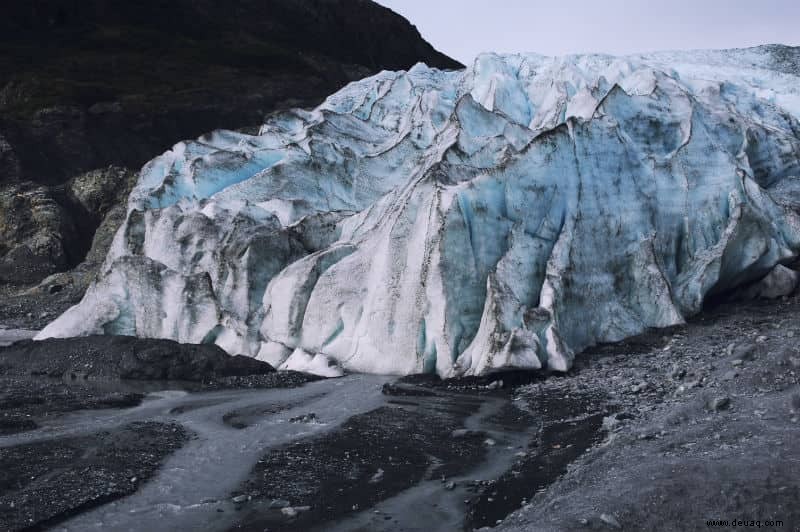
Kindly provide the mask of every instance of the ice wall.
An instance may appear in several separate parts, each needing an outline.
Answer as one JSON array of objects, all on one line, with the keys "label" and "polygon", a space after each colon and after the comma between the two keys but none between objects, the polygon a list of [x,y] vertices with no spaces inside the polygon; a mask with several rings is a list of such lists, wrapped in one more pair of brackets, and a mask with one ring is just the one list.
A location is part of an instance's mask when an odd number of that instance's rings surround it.
[{"label": "ice wall", "polygon": [[569,369],[575,353],[597,342],[615,341],[653,327],[670,326],[699,311],[705,297],[757,278],[800,253],[800,217],[790,206],[800,173],[800,77],[774,69],[753,50],[654,54],[634,57],[587,56],[482,55],[465,71],[445,72],[418,65],[407,72],[385,72],[347,86],[311,112],[298,110],[271,116],[256,136],[222,130],[178,145],[145,166],[103,270],[82,301],[43,330],[38,338],[105,333],[171,338],[188,342],[215,342],[231,353],[256,356],[277,366],[333,375],[343,370],[393,374],[434,371],[443,376],[481,374],[506,368]]}]

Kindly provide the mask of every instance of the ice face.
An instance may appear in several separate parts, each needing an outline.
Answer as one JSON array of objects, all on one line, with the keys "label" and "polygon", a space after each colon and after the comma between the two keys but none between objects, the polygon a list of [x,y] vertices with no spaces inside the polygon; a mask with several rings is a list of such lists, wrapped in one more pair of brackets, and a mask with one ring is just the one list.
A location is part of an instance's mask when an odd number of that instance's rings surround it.
[{"label": "ice face", "polygon": [[700,310],[705,297],[760,277],[800,252],[800,218],[795,210],[800,170],[799,77],[772,69],[766,51],[742,50],[653,54],[635,57],[587,56],[482,55],[464,72],[444,72],[418,65],[407,72],[385,72],[347,86],[311,112],[298,110],[271,116],[256,136],[222,130],[177,146],[145,166],[103,270],[82,301],[44,329],[38,338],[108,332],[218,344],[231,353],[255,356],[281,367],[338,376],[342,370],[391,374],[435,372],[442,376],[482,374],[508,368],[568,370],[576,352],[596,343],[618,340],[648,328],[674,325]]}]

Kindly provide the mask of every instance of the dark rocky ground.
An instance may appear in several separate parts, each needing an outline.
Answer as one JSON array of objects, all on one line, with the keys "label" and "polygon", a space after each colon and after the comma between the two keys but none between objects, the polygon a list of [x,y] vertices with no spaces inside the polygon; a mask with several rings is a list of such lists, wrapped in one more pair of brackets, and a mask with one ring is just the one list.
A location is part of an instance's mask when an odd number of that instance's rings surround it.
[{"label": "dark rocky ground", "polygon": [[[221,354],[214,348],[120,338],[94,338],[18,344],[0,351],[0,462],[4,463],[0,501],[1,526],[13,530],[42,527],[100,505],[114,515],[110,500],[140,492],[143,481],[189,442],[254,441],[277,425],[276,443],[248,449],[254,465],[229,479],[227,495],[198,504],[216,520],[200,520],[208,530],[468,530],[491,526],[503,530],[702,530],[709,519],[759,520],[764,530],[797,530],[800,525],[800,348],[800,294],[778,300],[722,302],[682,326],[657,331],[581,354],[569,374],[549,376],[518,372],[447,382],[424,375],[384,380],[382,402],[355,383],[343,382],[348,395],[339,395],[336,379],[281,402],[252,399],[226,407],[214,390],[300,385],[312,378],[299,374],[287,374]],[[153,390],[178,388],[192,392],[185,403],[173,402],[166,413],[133,414]],[[99,414],[88,434],[46,436],[52,427],[69,426],[72,414],[92,419],[91,408]],[[214,408],[215,429],[196,440],[187,440],[205,408]],[[330,416],[345,399],[362,403],[363,410]],[[184,379],[180,381],[136,381],[119,377]],[[60,485],[67,486],[51,505],[47,497]],[[76,447],[91,449],[77,459],[72,456]],[[224,457],[233,450],[209,446]],[[173,510],[157,519],[176,519]],[[170,482],[168,474],[151,482]],[[765,526],[779,519],[783,526]]]},{"label": "dark rocky ground", "polygon": [[[44,529],[80,513],[130,494],[156,472],[164,459],[188,441],[191,431],[178,423],[151,420],[134,421],[117,427],[113,422],[88,434],[60,437],[33,437],[64,416],[89,410],[106,411],[126,410],[140,405],[149,392],[167,389],[179,389],[197,393],[230,389],[263,389],[298,386],[319,378],[295,372],[277,372],[269,365],[244,356],[232,357],[214,345],[185,345],[170,341],[101,336],[95,337],[47,340],[40,342],[25,340],[0,349],[0,530],[37,530]],[[15,445],[4,442],[2,437],[22,436]],[[32,442],[25,443],[27,434],[32,435]]]},{"label": "dark rocky ground", "polygon": [[150,422],[140,422],[90,435],[0,448],[0,521],[4,530],[44,530],[76,514],[125,496],[136,491],[139,484],[147,481],[157,470],[164,458],[184,444],[190,435],[179,425]]},{"label": "dark rocky ground", "polygon": [[[777,301],[726,302],[711,308],[685,325],[649,333],[621,343],[597,347],[583,354],[569,374],[545,377],[518,372],[484,378],[443,381],[427,376],[406,377],[384,386],[384,393],[392,398],[386,407],[352,418],[338,430],[323,437],[296,442],[265,454],[248,479],[231,495],[241,497],[241,516],[234,530],[470,530],[485,527],[503,530],[645,530],[684,531],[709,529],[707,520],[750,521],[766,530],[800,530],[800,339],[800,297],[796,295]],[[486,476],[474,464],[488,460],[487,433],[499,425],[521,437],[502,470]],[[476,403],[499,398],[506,401],[501,409],[482,419],[479,431],[456,429]],[[465,412],[438,418],[432,407],[443,396],[462,404]],[[443,507],[459,516],[455,519],[442,519]],[[438,487],[423,489],[424,484],[441,478]],[[409,408],[414,414],[407,419],[399,408]],[[443,474],[439,468],[458,467]]]},{"label": "dark rocky ground", "polygon": [[[247,504],[242,507],[242,519],[231,528],[237,530],[304,530],[366,509],[418,484],[425,479],[450,477],[471,469],[485,459],[485,433],[478,431],[469,432],[453,441],[451,435],[460,428],[468,415],[477,411],[479,404],[473,397],[463,401],[439,403],[436,409],[419,409],[415,403],[392,402],[375,410],[352,417],[336,430],[317,438],[302,440],[272,451],[262,458],[235,495],[247,496]],[[385,514],[384,520],[397,520],[397,516]]]},{"label": "dark rocky ground", "polygon": [[228,377],[268,374],[276,371],[269,364],[244,356],[231,356],[214,344],[195,345],[178,343],[170,340],[137,338],[124,336],[89,336],[82,337],[36,341],[28,340],[17,342],[6,348],[0,348],[0,375],[11,377],[40,376],[73,380],[113,379],[132,380],[206,382]]},{"label": "dark rocky ground", "polygon": [[225,389],[293,387],[319,379],[314,376],[297,372],[276,372],[269,364],[242,356],[230,356],[215,345],[190,345],[164,340],[142,339],[120,336],[97,336],[39,341],[24,340],[0,349],[0,434],[8,434],[38,428],[37,420],[47,419],[68,412],[89,409],[124,408],[139,405],[148,390],[164,389],[167,382],[172,387],[195,392]]},{"label": "dark rocky ground", "polygon": [[120,408],[132,407],[140,404],[145,395],[142,390],[117,383],[89,382],[76,383],[48,378],[12,377],[2,376],[0,380],[0,435],[12,434],[36,429],[43,420],[59,416],[67,412],[91,409]]},{"label": "dark rocky ground", "polygon": [[[81,300],[95,272],[91,271],[85,276],[79,269],[54,275],[65,278],[63,283],[43,283],[39,285],[21,285],[5,283],[0,283],[0,323],[9,328],[40,330],[56,317]],[[59,288],[50,289],[54,285]]]},{"label": "dark rocky ground", "polygon": [[[800,299],[797,295],[780,302],[727,303],[708,311],[683,326],[646,335],[585,353],[569,376],[519,388],[513,393],[533,405],[549,397],[571,397],[589,390],[604,390],[617,413],[604,418],[603,425],[608,432],[603,441],[571,464],[566,474],[531,498],[525,507],[506,519],[498,530],[612,530],[687,531],[708,529],[707,520],[729,520],[725,529],[746,530],[745,526],[730,526],[732,520],[757,521],[764,530],[800,530],[800,353]],[[771,521],[782,521],[781,526],[767,524]]]}]

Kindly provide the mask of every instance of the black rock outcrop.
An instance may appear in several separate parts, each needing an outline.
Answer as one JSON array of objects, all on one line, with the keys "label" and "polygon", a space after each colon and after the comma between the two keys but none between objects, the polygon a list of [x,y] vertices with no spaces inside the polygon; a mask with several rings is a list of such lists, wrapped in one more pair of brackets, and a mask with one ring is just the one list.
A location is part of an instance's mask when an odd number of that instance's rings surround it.
[{"label": "black rock outcrop", "polygon": [[230,377],[267,374],[276,371],[269,364],[245,356],[231,356],[214,344],[181,344],[173,341],[157,339],[143,339],[121,336],[90,336],[86,337],[38,341],[23,341],[0,349],[0,376],[44,376],[71,379],[93,379],[97,378],[114,379],[200,381]]}]

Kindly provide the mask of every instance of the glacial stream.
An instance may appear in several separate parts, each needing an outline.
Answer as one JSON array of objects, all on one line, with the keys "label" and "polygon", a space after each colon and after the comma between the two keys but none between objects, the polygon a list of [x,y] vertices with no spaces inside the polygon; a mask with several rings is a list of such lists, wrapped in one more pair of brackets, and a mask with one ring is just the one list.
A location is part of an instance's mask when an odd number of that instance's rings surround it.
[{"label": "glacial stream", "polygon": [[[151,391],[143,403],[135,408],[81,411],[43,422],[37,430],[0,438],[0,448],[110,430],[138,421],[177,422],[194,435],[187,443],[167,458],[158,472],[131,495],[81,513],[55,527],[56,531],[121,531],[228,530],[240,525],[244,530],[261,522],[252,516],[263,508],[254,501],[238,505],[232,498],[267,452],[296,441],[308,441],[335,430],[351,418],[382,407],[420,413],[426,409],[457,412],[463,429],[482,432],[476,446],[486,448],[481,461],[463,466],[459,474],[447,479],[459,487],[446,487],[442,479],[430,472],[409,488],[387,496],[376,505],[365,504],[357,510],[313,525],[319,530],[461,530],[465,519],[465,485],[475,480],[496,478],[506,471],[520,452],[526,448],[536,427],[521,432],[518,427],[504,429],[495,418],[511,402],[506,398],[441,392],[433,396],[394,397],[382,394],[382,385],[394,378],[368,375],[352,375],[341,378],[318,381],[293,389],[236,390],[190,393],[178,390]],[[414,434],[397,433],[399,446],[413,444]],[[441,436],[444,445],[460,445],[459,440],[451,438],[449,430]],[[310,422],[296,422],[296,418],[314,413]],[[290,521],[280,530],[293,530]]]}]

